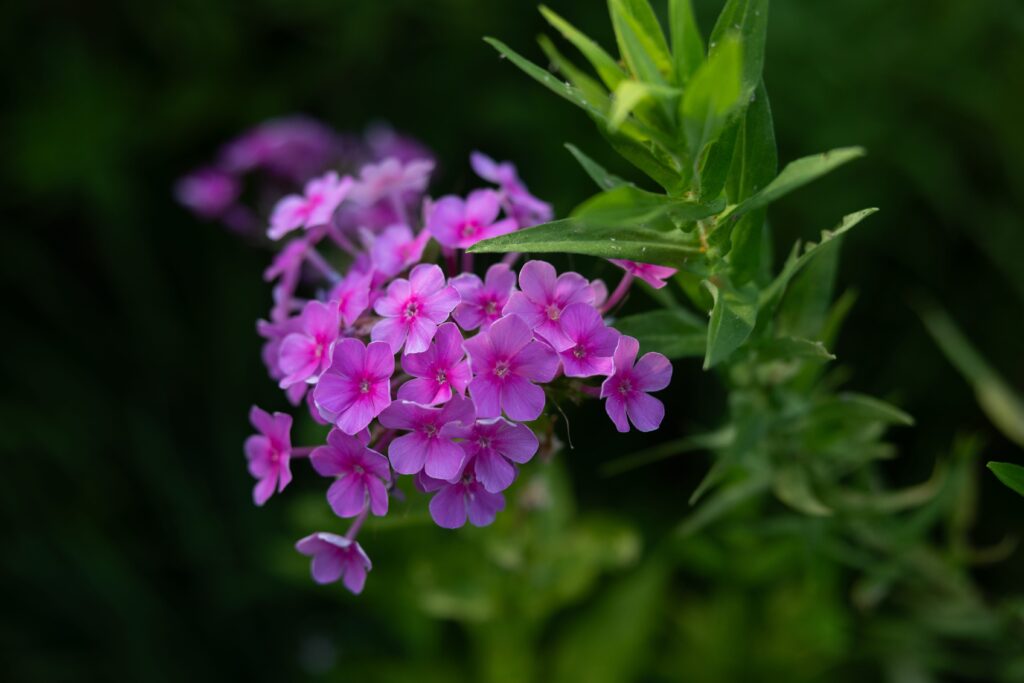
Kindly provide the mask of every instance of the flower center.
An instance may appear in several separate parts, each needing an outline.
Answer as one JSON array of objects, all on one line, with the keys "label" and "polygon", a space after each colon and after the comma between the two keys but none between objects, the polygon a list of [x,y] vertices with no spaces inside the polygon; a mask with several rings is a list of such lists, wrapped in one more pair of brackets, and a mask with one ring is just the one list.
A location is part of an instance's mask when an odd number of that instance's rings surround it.
[{"label": "flower center", "polygon": [[353,468],[353,473],[357,475],[361,475],[365,474],[365,470],[362,466],[357,464]]},{"label": "flower center", "polygon": [[359,384],[359,392],[362,394],[368,394],[370,390],[370,381],[367,379],[362,379]]},{"label": "flower center", "polygon": [[578,359],[582,359],[582,358],[586,357],[587,353],[586,348],[582,345],[577,345],[573,350],[573,356]]},{"label": "flower center", "polygon": [[403,312],[403,317],[408,320],[414,319],[418,316],[419,312],[419,303],[414,300],[410,300],[406,305]]},{"label": "flower center", "polygon": [[445,384],[447,381],[446,371],[442,369],[438,369],[435,380],[437,384]]},{"label": "flower center", "polygon": [[483,306],[485,313],[489,316],[493,316],[497,314],[497,302],[493,300],[488,300]]},{"label": "flower center", "polygon": [[475,221],[468,221],[463,223],[461,229],[461,236],[465,238],[474,236],[478,232],[479,224]]},{"label": "flower center", "polygon": [[499,360],[495,365],[493,371],[494,375],[500,378],[504,378],[509,374],[510,370],[510,363],[506,360]]},{"label": "flower center", "polygon": [[481,436],[477,440],[477,444],[480,449],[491,449],[491,440],[489,437]]},{"label": "flower center", "polygon": [[623,379],[619,384],[618,391],[621,395],[625,396],[632,392],[632,387],[630,379]]},{"label": "flower center", "polygon": [[546,310],[547,315],[550,320],[555,321],[559,320],[561,311],[556,304],[549,304]]},{"label": "flower center", "polygon": [[429,437],[435,437],[438,432],[437,426],[433,424],[426,424],[424,427],[425,434]]}]

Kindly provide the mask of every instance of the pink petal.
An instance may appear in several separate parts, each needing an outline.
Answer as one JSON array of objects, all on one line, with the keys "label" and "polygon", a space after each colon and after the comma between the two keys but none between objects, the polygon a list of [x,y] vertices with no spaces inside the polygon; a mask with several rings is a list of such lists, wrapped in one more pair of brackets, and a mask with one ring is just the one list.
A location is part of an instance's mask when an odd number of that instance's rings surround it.
[{"label": "pink petal", "polygon": [[349,474],[333,482],[327,492],[327,499],[332,509],[339,517],[346,518],[353,517],[361,513],[365,507],[367,490],[362,477],[355,474]]},{"label": "pink petal", "polygon": [[[411,293],[419,296],[426,297],[442,289],[445,285],[445,280],[444,275],[440,267],[434,264],[419,264],[411,270],[409,278]],[[457,291],[455,295],[457,298]]]},{"label": "pink petal", "polygon": [[264,505],[274,492],[277,482],[277,477],[275,473],[272,473],[260,480],[253,488],[253,501],[258,506]]},{"label": "pink petal", "polygon": [[366,348],[364,370],[371,377],[378,380],[390,379],[394,372],[394,355],[389,346],[383,343],[375,343],[371,342]]},{"label": "pink petal", "polygon": [[508,488],[514,480],[516,472],[514,467],[503,457],[491,449],[483,449],[475,455],[474,464],[475,476],[487,491],[494,493],[502,491]]},{"label": "pink petal", "polygon": [[441,289],[423,300],[422,307],[422,314],[436,323],[440,323],[445,321],[456,306],[461,302],[461,298],[457,290],[453,287],[449,286]]},{"label": "pink petal", "polygon": [[461,447],[449,441],[439,438],[429,439],[429,444],[426,449],[423,469],[427,476],[440,480],[449,481],[457,477],[461,472],[465,459],[465,453]]},{"label": "pink petal", "polygon": [[514,356],[513,367],[515,373],[530,380],[543,383],[551,381],[557,373],[559,364],[559,357],[551,348],[539,342],[531,341]]},{"label": "pink petal", "polygon": [[642,392],[637,392],[627,398],[625,402],[626,411],[633,425],[641,432],[648,432],[656,430],[660,425],[664,417],[665,411],[663,402]]},{"label": "pink petal", "polygon": [[408,336],[405,343],[405,353],[416,353],[423,352],[430,348],[430,344],[436,331],[437,327],[436,323],[426,317],[421,315],[414,319],[412,325],[408,327]]},{"label": "pink petal", "polygon": [[543,410],[545,402],[545,395],[542,389],[523,378],[515,375],[509,375],[505,380],[501,389],[501,403],[506,415],[511,419],[517,421],[531,421],[538,418]]},{"label": "pink petal", "polygon": [[465,523],[467,515],[465,501],[461,491],[461,486],[451,485],[443,488],[431,499],[429,506],[431,515],[437,525],[443,528],[453,529],[462,527]]},{"label": "pink petal", "polygon": [[637,354],[639,350],[639,343],[635,338],[625,335],[621,335],[618,341],[613,357],[614,365],[616,374],[633,369],[632,368]]},{"label": "pink petal", "polygon": [[313,580],[320,584],[327,584],[338,580],[341,576],[345,565],[343,552],[336,549],[328,549],[314,555],[311,566],[311,572]]},{"label": "pink petal", "polygon": [[450,387],[446,384],[440,386],[433,380],[421,378],[416,378],[406,382],[399,387],[397,394],[398,399],[415,402],[426,405],[433,405],[448,401],[452,396]]},{"label": "pink petal", "polygon": [[488,189],[482,189],[471,192],[467,197],[464,216],[467,222],[472,221],[484,226],[488,226],[494,222],[500,210],[500,197],[495,191]]},{"label": "pink petal", "polygon": [[375,324],[371,330],[371,338],[372,342],[381,342],[385,343],[389,346],[391,354],[397,353],[402,347],[408,333],[408,327],[400,318],[394,317],[384,318]]},{"label": "pink petal", "polygon": [[388,505],[389,499],[386,487],[380,479],[374,477],[369,479],[366,483],[370,499],[370,505],[372,513],[377,516],[385,516],[388,511]]},{"label": "pink petal", "polygon": [[505,505],[504,497],[499,493],[489,493],[481,486],[474,489],[474,495],[469,498],[469,520],[475,526],[480,527],[489,525],[493,522],[498,511],[503,510]]},{"label": "pink petal", "polygon": [[664,355],[654,352],[649,352],[639,359],[633,370],[633,375],[636,380],[635,388],[641,391],[648,392],[664,389],[670,382],[672,374],[672,365]]},{"label": "pink petal", "polygon": [[519,277],[519,286],[528,298],[541,305],[546,305],[554,294],[557,281],[557,274],[554,266],[544,261],[532,260],[522,266]]},{"label": "pink petal", "polygon": [[422,470],[426,457],[426,440],[420,433],[413,432],[394,439],[390,444],[388,452],[393,469],[400,474],[415,474]]},{"label": "pink petal", "polygon": [[377,413],[374,409],[372,399],[368,399],[364,397],[355,400],[345,409],[340,413],[335,421],[336,426],[347,434],[353,435],[367,427]]},{"label": "pink petal", "polygon": [[501,413],[501,384],[491,376],[485,375],[478,375],[469,383],[469,391],[479,417],[486,418],[492,418],[499,417]]},{"label": "pink petal", "polygon": [[350,560],[345,565],[343,583],[350,592],[357,595],[361,593],[364,587],[367,574],[367,569],[361,562]]},{"label": "pink petal", "polygon": [[627,420],[626,405],[621,396],[617,394],[609,395],[606,401],[605,408],[608,415],[611,419],[619,432],[625,433],[629,431],[629,424]]},{"label": "pink petal", "polygon": [[524,320],[516,315],[507,315],[494,323],[486,334],[490,340],[496,357],[501,358],[510,358],[530,343],[533,338],[533,332]]},{"label": "pink petal", "polygon": [[500,425],[496,432],[491,438],[491,444],[493,449],[512,461],[519,463],[524,463],[529,461],[537,451],[539,446],[538,439],[531,429],[525,425],[501,420],[498,424]]}]

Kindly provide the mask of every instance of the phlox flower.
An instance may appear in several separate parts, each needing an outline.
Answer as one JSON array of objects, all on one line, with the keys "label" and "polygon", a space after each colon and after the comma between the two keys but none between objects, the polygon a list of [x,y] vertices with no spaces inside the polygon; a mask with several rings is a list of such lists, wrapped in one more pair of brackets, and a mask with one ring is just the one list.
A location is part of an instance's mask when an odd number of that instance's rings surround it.
[{"label": "phlox flower", "polygon": [[613,368],[612,357],[619,335],[617,331],[605,325],[599,313],[592,305],[577,303],[566,307],[561,315],[562,328],[567,337],[573,342],[572,346],[559,353],[565,375],[571,377],[588,377],[596,375],[610,375]]},{"label": "phlox flower", "polygon": [[370,449],[357,437],[347,435],[335,429],[328,434],[327,445],[314,449],[310,456],[312,466],[320,475],[338,477],[327,491],[327,499],[335,514],[343,518],[354,517],[362,513],[368,504],[374,515],[384,516],[388,509],[388,495],[386,486],[391,480],[389,464],[384,456]]},{"label": "phlox flower", "polygon": [[429,476],[437,479],[448,480],[458,476],[466,457],[462,448],[454,441],[460,424],[471,424],[476,418],[471,401],[454,396],[451,401],[440,407],[430,407],[399,399],[380,415],[380,424],[385,427],[410,432],[394,439],[389,446],[388,453],[393,469],[400,474],[416,474],[422,470]]},{"label": "phlox flower", "polygon": [[387,228],[380,234],[371,236],[369,250],[371,261],[375,270],[385,278],[389,278],[420,262],[425,247],[430,238],[430,234],[424,229],[416,236],[406,224],[395,224]]},{"label": "phlox flower", "polygon": [[233,173],[243,173],[260,169],[295,183],[299,183],[324,169],[333,161],[340,151],[340,140],[334,131],[320,122],[301,116],[290,116],[267,121],[247,131],[226,145],[220,156],[220,165]]},{"label": "phlox flower", "polygon": [[177,201],[199,216],[209,219],[221,216],[234,204],[240,193],[240,184],[234,176],[211,166],[194,171],[178,181],[175,187],[175,194]]},{"label": "phlox flower", "polygon": [[516,275],[507,264],[497,263],[488,268],[484,281],[472,273],[463,273],[452,279],[451,284],[460,294],[461,302],[453,311],[452,316],[463,329],[468,331],[479,328],[485,332],[492,323],[501,318],[503,310],[508,301],[516,282]]},{"label": "phlox flower", "polygon": [[384,318],[373,326],[371,333],[372,341],[386,341],[390,346],[393,353],[397,353],[405,344],[405,353],[418,353],[427,350],[439,323],[444,322],[460,300],[458,292],[453,287],[446,285],[444,276],[440,268],[433,264],[421,264],[413,268],[408,279],[396,279],[390,283],[384,296],[375,302],[374,310]]},{"label": "phlox flower", "polygon": [[505,500],[503,494],[489,492],[477,478],[473,461],[468,461],[464,469],[454,482],[444,481],[420,474],[416,481],[418,487],[425,492],[436,492],[429,504],[430,515],[441,528],[453,529],[463,527],[468,517],[471,524],[478,527],[487,526],[493,522],[498,512],[505,508]]},{"label": "phlox flower", "polygon": [[449,322],[439,326],[432,343],[427,350],[420,353],[405,354],[401,360],[402,369],[414,378],[400,385],[397,398],[428,405],[443,403],[451,399],[453,391],[464,396],[471,377],[470,367],[465,358],[465,352],[463,348],[463,338],[456,325]]},{"label": "phlox flower", "polygon": [[606,411],[619,432],[628,432],[630,421],[639,431],[648,432],[657,429],[664,416],[664,404],[646,393],[665,388],[670,383],[672,367],[666,356],[651,351],[635,362],[639,349],[639,343],[635,338],[621,335],[613,355],[614,373],[601,384],[600,397],[606,399]]},{"label": "phlox flower", "polygon": [[336,534],[324,532],[317,532],[298,541],[295,546],[297,551],[303,555],[312,557],[311,574],[314,581],[320,584],[326,584],[342,579],[346,588],[354,594],[360,594],[364,586],[367,572],[373,568],[369,558],[357,542]]},{"label": "phlox flower", "polygon": [[519,315],[541,337],[559,352],[573,345],[562,329],[561,315],[564,308],[574,303],[592,304],[595,292],[586,279],[574,272],[567,272],[558,277],[554,266],[544,261],[532,260],[523,265],[519,275],[520,291],[512,293],[503,313]]},{"label": "phlox flower", "polygon": [[460,443],[468,458],[472,460],[476,478],[488,492],[495,493],[508,489],[515,477],[516,469],[512,463],[524,464],[533,458],[539,447],[538,439],[530,428],[523,424],[511,422],[503,418],[479,420],[472,424],[458,428],[458,436],[464,440]]},{"label": "phlox flower", "polygon": [[339,333],[339,311],[336,302],[323,303],[319,301],[309,301],[305,306],[301,315],[301,330],[287,335],[280,344],[278,364],[284,375],[279,382],[279,387],[286,389],[296,383],[314,380],[330,363],[330,351]]},{"label": "phlox flower", "polygon": [[395,158],[388,158],[378,163],[367,164],[360,169],[359,177],[352,189],[351,196],[353,201],[364,206],[369,206],[386,197],[400,198],[407,193],[419,193],[424,191],[435,163],[428,159],[417,159],[404,163]]},{"label": "phlox flower", "polygon": [[663,287],[668,283],[664,280],[676,274],[677,270],[673,268],[638,262],[627,260],[613,259],[609,259],[610,262],[622,268],[627,272],[643,280],[657,290]]},{"label": "phlox flower", "polygon": [[552,206],[532,195],[519,177],[515,166],[510,162],[496,162],[491,158],[479,152],[473,152],[470,157],[471,166],[478,176],[487,181],[498,185],[511,206],[510,214],[521,228],[551,221],[553,214]]},{"label": "phlox flower", "polygon": [[272,416],[254,405],[250,411],[249,418],[252,425],[260,433],[248,437],[244,444],[244,449],[248,462],[248,469],[251,475],[258,480],[253,490],[253,499],[256,505],[262,506],[276,490],[280,493],[292,480],[290,469],[291,443],[290,432],[292,424],[292,417],[284,413],[275,412]]},{"label": "phlox flower", "polygon": [[314,390],[314,402],[322,417],[334,424],[346,434],[352,435],[362,430],[391,403],[390,388],[390,378],[394,371],[394,356],[387,344],[376,342],[365,345],[357,339],[345,338],[336,342],[332,355],[331,365],[320,377]]},{"label": "phlox flower", "polygon": [[542,412],[545,401],[544,391],[532,382],[548,382],[555,377],[559,365],[558,356],[551,348],[533,339],[533,332],[524,320],[515,315],[508,315],[494,323],[487,332],[482,332],[465,342],[474,376],[470,383],[470,392],[479,417],[488,418],[499,417],[503,411],[511,420],[528,421],[536,419]]},{"label": "phlox flower", "polygon": [[268,236],[274,240],[278,240],[286,234],[300,227],[311,228],[328,224],[337,208],[350,192],[354,181],[348,176],[339,178],[337,172],[331,171],[322,176],[311,180],[305,186],[303,195],[289,195],[278,201],[271,215]]},{"label": "phlox flower", "polygon": [[500,195],[492,190],[483,189],[471,192],[465,200],[453,195],[446,195],[430,205],[425,226],[439,243],[449,248],[467,248],[480,240],[515,231],[518,226],[514,220],[509,218],[497,221],[500,210]]},{"label": "phlox flower", "polygon": [[338,312],[346,327],[351,326],[368,307],[370,298],[370,292],[373,272],[362,272],[353,268],[330,290],[329,299],[337,304]]},{"label": "phlox flower", "polygon": [[375,124],[366,133],[366,141],[373,156],[378,159],[384,159],[392,157],[403,163],[419,160],[433,160],[433,155],[429,149],[413,138],[400,134],[386,124]]},{"label": "phlox flower", "polygon": [[[271,322],[264,320],[257,321],[257,333],[267,340],[261,350],[261,357],[272,380],[279,381],[288,374],[280,367],[280,349],[284,339],[290,334],[302,331],[302,316],[296,316]],[[297,383],[289,386],[285,391],[287,398],[292,405],[297,405],[306,393],[307,385],[303,383]]]}]

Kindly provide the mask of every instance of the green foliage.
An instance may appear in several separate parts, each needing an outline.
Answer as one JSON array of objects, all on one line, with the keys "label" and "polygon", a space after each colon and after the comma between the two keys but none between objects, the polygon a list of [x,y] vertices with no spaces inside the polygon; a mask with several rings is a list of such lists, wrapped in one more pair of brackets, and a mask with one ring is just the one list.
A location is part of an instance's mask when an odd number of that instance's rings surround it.
[{"label": "green foliage", "polygon": [[1010,463],[996,462],[989,462],[987,466],[1005,485],[1023,496],[1024,496],[1024,467]]}]

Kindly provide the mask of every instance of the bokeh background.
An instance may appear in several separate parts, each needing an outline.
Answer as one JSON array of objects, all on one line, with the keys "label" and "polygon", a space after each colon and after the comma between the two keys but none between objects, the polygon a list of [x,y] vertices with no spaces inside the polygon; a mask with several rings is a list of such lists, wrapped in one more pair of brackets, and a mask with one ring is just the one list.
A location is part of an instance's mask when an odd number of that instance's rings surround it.
[{"label": "bokeh background", "polygon": [[[261,367],[254,323],[270,302],[260,274],[269,257],[215,225],[199,222],[174,203],[171,189],[177,176],[210,158],[221,142],[265,118],[300,112],[353,132],[381,119],[427,143],[442,161],[434,191],[465,191],[475,185],[466,158],[473,148],[516,161],[529,186],[564,214],[593,190],[562,144],[570,141],[620,173],[626,173],[582,113],[551,96],[497,57],[479,38],[490,34],[541,61],[535,38],[546,28],[531,2],[471,0],[80,2],[45,0],[6,7],[0,33],[4,96],[0,121],[2,334],[0,423],[2,544],[0,675],[4,680],[482,680],[650,681],[866,680],[935,668],[947,680],[987,680],[1007,641],[996,634],[958,660],[904,623],[897,608],[858,609],[851,576],[787,540],[766,544],[732,529],[729,542],[673,549],[670,562],[650,562],[668,531],[688,513],[685,501],[709,465],[698,452],[608,478],[601,465],[664,439],[714,426],[723,409],[722,393],[695,361],[678,363],[666,428],[657,437],[616,436],[596,406],[572,410],[574,446],[542,475],[556,502],[529,524],[510,518],[489,529],[447,533],[414,521],[369,530],[365,543],[378,565],[360,599],[308,581],[306,561],[290,550],[295,538],[325,520],[320,482],[301,473],[291,495],[254,509],[241,451],[250,403],[281,409],[282,401]],[[770,213],[781,250],[867,205],[883,210],[844,242],[840,284],[860,294],[836,351],[854,389],[891,399],[916,417],[918,426],[893,433],[902,455],[886,470],[894,485],[924,480],[937,459],[973,439],[978,500],[969,537],[981,548],[1024,532],[1024,502],[982,469],[986,459],[1022,462],[1021,452],[990,425],[969,388],[933,343],[909,304],[922,291],[940,301],[1011,386],[1024,387],[1024,5],[1014,0],[791,0],[772,6],[766,73],[782,160],[848,144],[864,144],[871,156],[778,203]],[[1021,594],[1024,563],[1020,552],[971,572],[992,609]],[[552,0],[552,6],[590,35],[612,44],[603,2]],[[717,0],[694,1],[706,32],[720,6]],[[600,265],[580,258],[575,267],[597,273]]]}]

